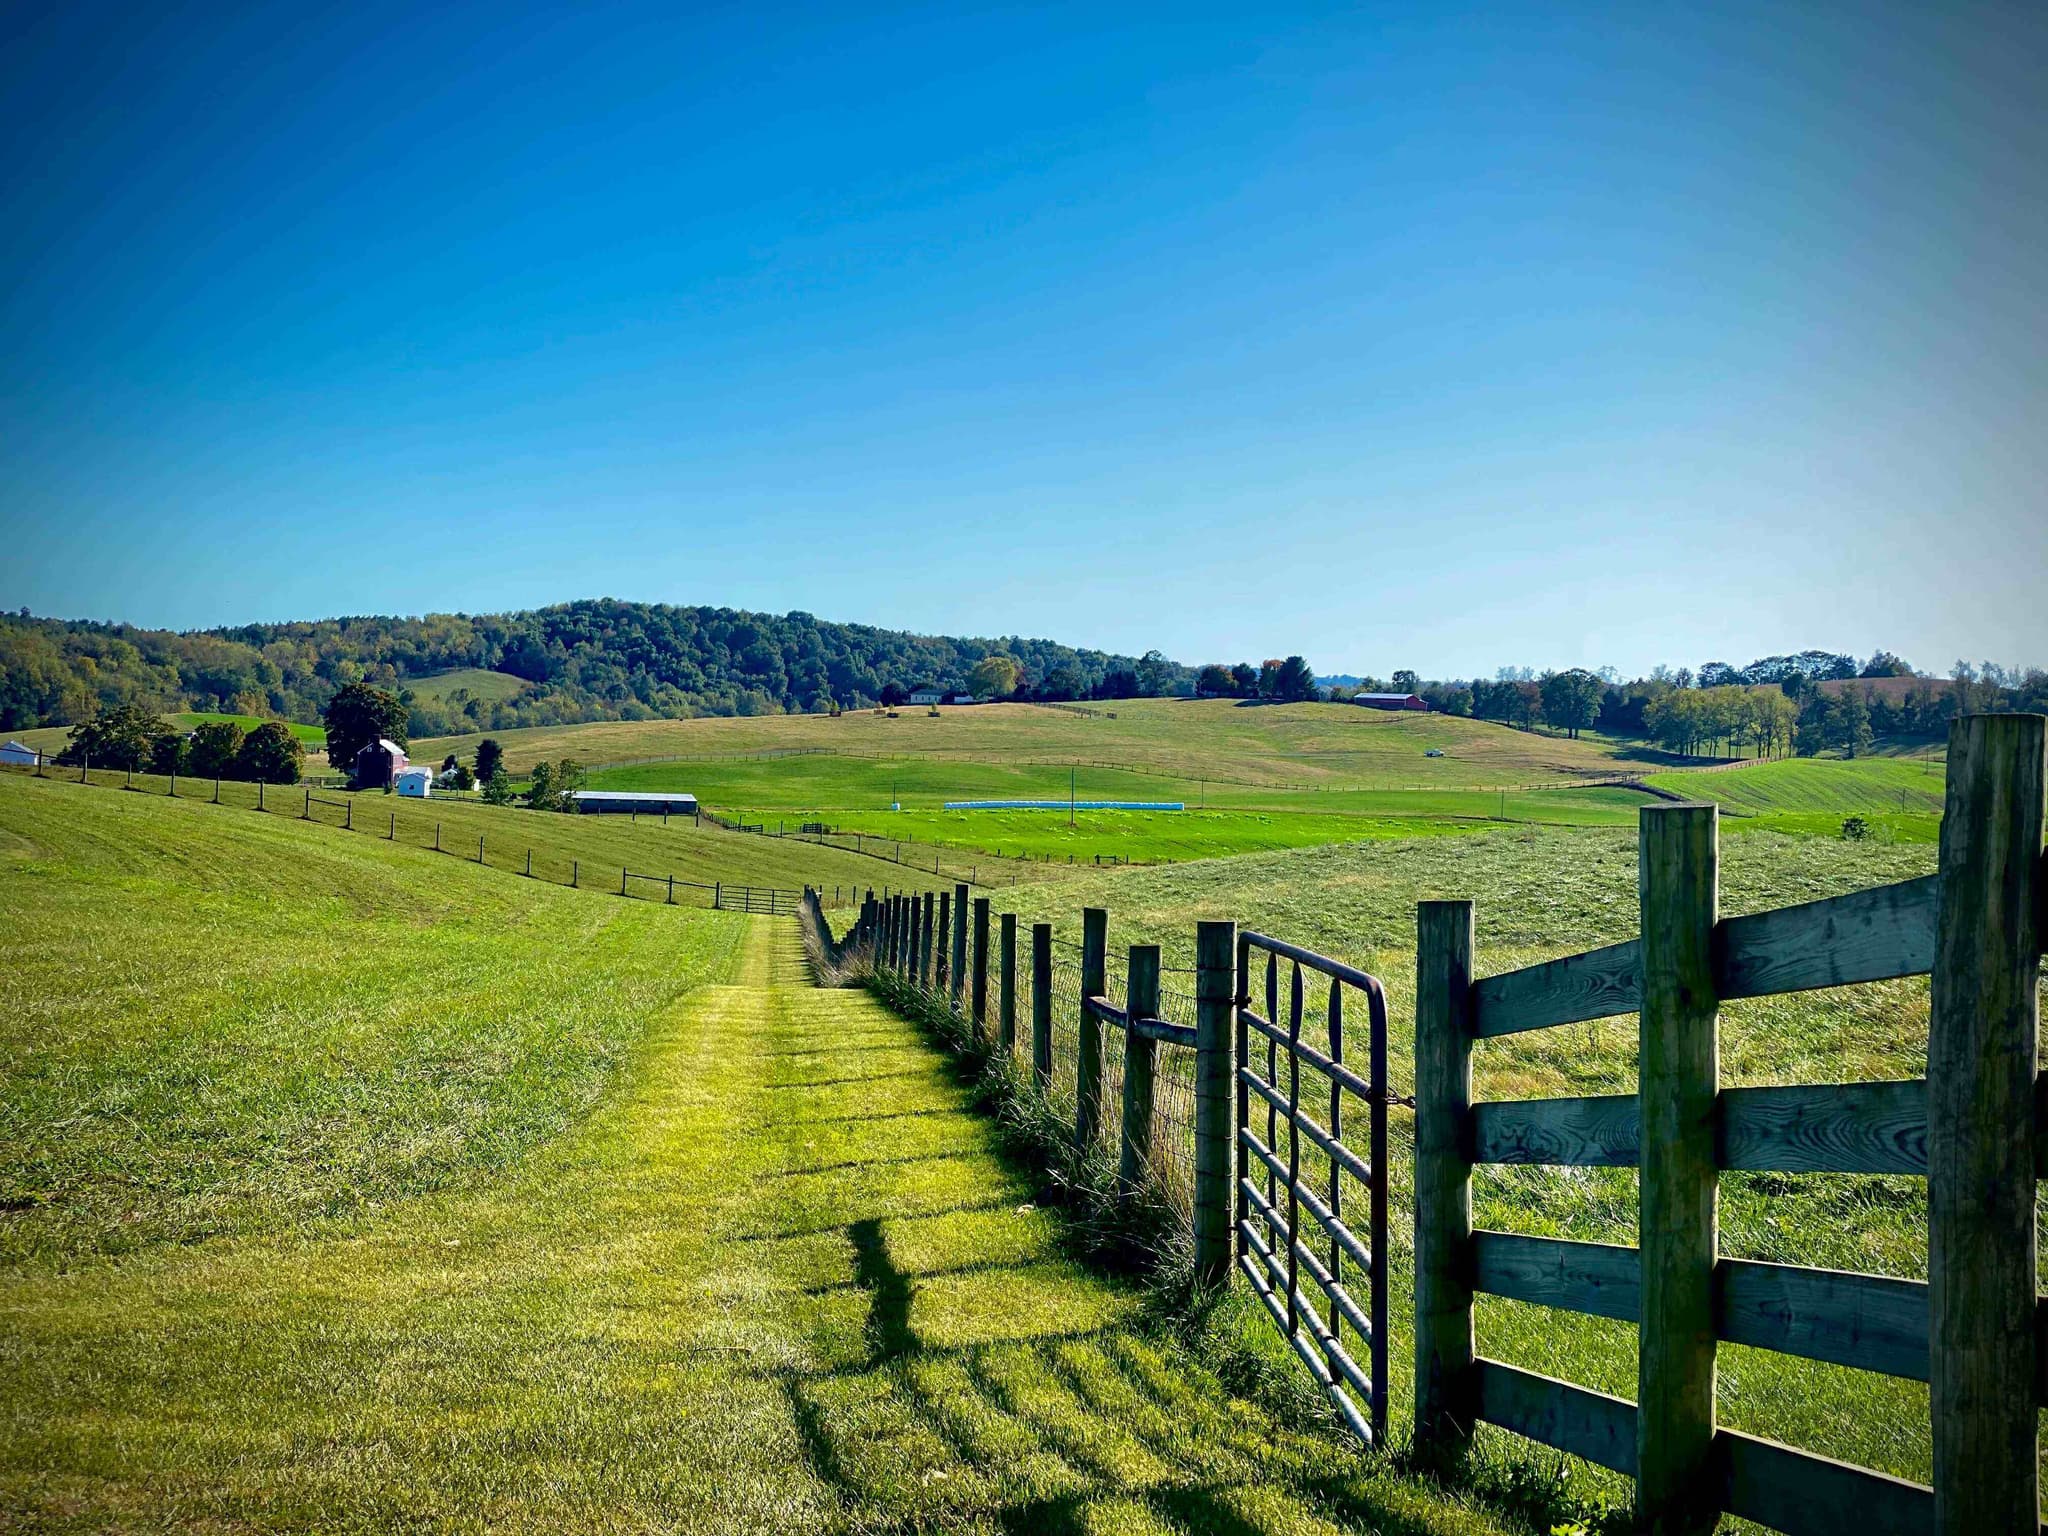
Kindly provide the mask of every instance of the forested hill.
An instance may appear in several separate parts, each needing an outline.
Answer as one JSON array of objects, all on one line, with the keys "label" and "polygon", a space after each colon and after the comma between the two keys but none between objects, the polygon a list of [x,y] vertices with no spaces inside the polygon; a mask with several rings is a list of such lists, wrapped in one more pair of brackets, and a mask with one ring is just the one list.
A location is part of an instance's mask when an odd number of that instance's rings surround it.
[{"label": "forested hill", "polygon": [[[1144,661],[1037,639],[928,636],[817,619],[804,612],[774,615],[717,608],[590,599],[534,611],[487,615],[435,614],[420,618],[362,617],[181,632],[16,615],[0,618],[0,731],[74,722],[130,701],[162,710],[219,710],[315,721],[336,688],[356,680],[414,692],[413,732],[423,734],[595,720],[784,712],[872,704],[888,684],[965,686],[975,664],[993,653],[1015,658],[1025,685],[1047,698],[1085,696],[1115,672],[1146,672],[1148,684],[1182,682],[1186,672],[1152,653]],[[412,688],[435,674],[471,668],[507,675],[520,685],[463,689],[458,678]]]}]

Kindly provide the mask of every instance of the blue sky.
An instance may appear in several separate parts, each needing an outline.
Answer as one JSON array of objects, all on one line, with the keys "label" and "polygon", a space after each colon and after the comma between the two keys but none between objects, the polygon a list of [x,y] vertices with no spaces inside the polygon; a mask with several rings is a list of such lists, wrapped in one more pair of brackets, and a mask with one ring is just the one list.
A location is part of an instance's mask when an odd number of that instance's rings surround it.
[{"label": "blue sky", "polygon": [[0,14],[0,606],[180,627],[355,612],[485,611],[598,595],[767,608],[947,633],[1025,633],[1197,661],[1303,651],[1322,671],[1742,660],[1787,647],[1891,648],[1940,671],[1958,656],[2048,663],[2048,10],[2032,7],[693,8],[498,4],[468,7],[13,5]]}]

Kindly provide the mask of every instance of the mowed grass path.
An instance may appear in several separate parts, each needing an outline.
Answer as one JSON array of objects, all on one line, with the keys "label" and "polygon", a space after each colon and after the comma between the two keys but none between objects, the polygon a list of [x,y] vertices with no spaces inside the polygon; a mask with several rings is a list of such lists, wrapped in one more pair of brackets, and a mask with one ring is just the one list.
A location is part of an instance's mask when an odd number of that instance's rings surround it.
[{"label": "mowed grass path", "polygon": [[628,1084],[585,1124],[488,1190],[421,1197],[348,1227],[153,1250],[123,1263],[0,1280],[0,1520],[47,1529],[150,1528],[793,1531],[955,1530],[1185,1532],[1487,1531],[1490,1519],[1383,1471],[1340,1441],[1266,1418],[1147,1325],[1139,1294],[1073,1266],[941,1055],[863,993],[810,989],[790,922],[757,919],[732,984],[703,987],[659,1021]]}]

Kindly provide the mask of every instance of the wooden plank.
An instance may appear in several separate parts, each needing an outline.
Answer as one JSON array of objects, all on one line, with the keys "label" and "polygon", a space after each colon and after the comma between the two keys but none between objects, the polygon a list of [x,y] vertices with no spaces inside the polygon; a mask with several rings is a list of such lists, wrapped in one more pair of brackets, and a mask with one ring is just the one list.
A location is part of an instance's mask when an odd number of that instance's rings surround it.
[{"label": "wooden plank", "polygon": [[[1715,1435],[1714,1453],[1721,1470],[1723,1509],[1738,1517],[1802,1536],[1923,1536],[1934,1521],[1934,1492],[1925,1486],[1725,1429]],[[2034,1530],[2031,1522],[2018,1530]]]},{"label": "wooden plank", "polygon": [[1927,1097],[1924,1079],[1899,1082],[1803,1085],[1730,1089],[1721,1092],[1718,1162],[1723,1170],[1924,1175],[1927,1171]]},{"label": "wooden plank", "polygon": [[1483,1102],[1473,1105],[1469,1121],[1470,1153],[1473,1163],[1594,1167],[1635,1167],[1639,1161],[1640,1119],[1636,1094],[1555,1099]]},{"label": "wooden plank", "polygon": [[1473,1298],[1466,1258],[1472,1232],[1471,1164],[1464,1154],[1464,1130],[1472,1094],[1471,967],[1475,922],[1473,904],[1465,901],[1432,901],[1419,904],[1415,1049],[1415,1135],[1414,1192],[1416,1435],[1418,1441],[1452,1452],[1469,1440],[1472,1409],[1468,1396],[1473,1362]]},{"label": "wooden plank", "polygon": [[1712,971],[1713,932],[1718,898],[1718,807],[1677,804],[1644,807],[1639,813],[1639,889],[1642,920],[1642,983],[1639,1057],[1642,1153],[1639,1202],[1642,1289],[1637,1407],[1639,1515],[1653,1534],[1710,1530],[1716,1360],[1713,1315],[1719,1177],[1716,1161],[1718,1020]]},{"label": "wooden plank", "polygon": [[1536,1237],[1483,1230],[1474,1233],[1471,1253],[1474,1289],[1524,1302],[1632,1322],[1637,1320],[1640,1302],[1640,1259],[1636,1249],[1623,1246]]},{"label": "wooden plank", "polygon": [[1946,802],[1940,833],[1941,896],[1932,980],[1928,1061],[1929,1151],[1929,1249],[1934,1530],[1947,1536],[2032,1529],[2038,1519],[2034,1092],[2037,1062],[2040,931],[2044,777],[2044,717],[2036,714],[1959,718],[1950,729]]},{"label": "wooden plank", "polygon": [[1721,920],[1715,932],[1716,991],[1723,999],[1770,995],[1929,973],[1933,962],[1939,877],[1928,876],[1805,904]]},{"label": "wooden plank", "polygon": [[1526,1437],[1629,1476],[1637,1473],[1636,1408],[1629,1402],[1482,1357],[1474,1362],[1473,1373],[1478,1417]]},{"label": "wooden plank", "polygon": [[1640,943],[1632,940],[1496,976],[1475,983],[1472,988],[1473,1034],[1482,1038],[1629,1013],[1640,1007]]},{"label": "wooden plank", "polygon": [[1922,1381],[1929,1379],[1928,1286],[1918,1281],[1752,1261],[1723,1259],[1716,1268],[1716,1332],[1725,1341]]}]

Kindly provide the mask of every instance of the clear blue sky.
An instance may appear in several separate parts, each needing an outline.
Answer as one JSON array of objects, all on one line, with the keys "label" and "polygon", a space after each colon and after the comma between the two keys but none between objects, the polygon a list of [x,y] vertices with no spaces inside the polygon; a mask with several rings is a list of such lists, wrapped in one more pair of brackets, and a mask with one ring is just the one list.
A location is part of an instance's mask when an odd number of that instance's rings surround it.
[{"label": "clear blue sky", "polygon": [[1324,671],[1735,660],[1789,647],[1895,648],[1923,667],[2048,655],[2048,7],[1868,6],[914,9],[469,5],[108,6],[72,0],[0,11],[0,605],[177,627],[355,612],[485,611],[598,595],[790,610],[936,632],[1027,633],[1196,661],[1302,651]]}]

